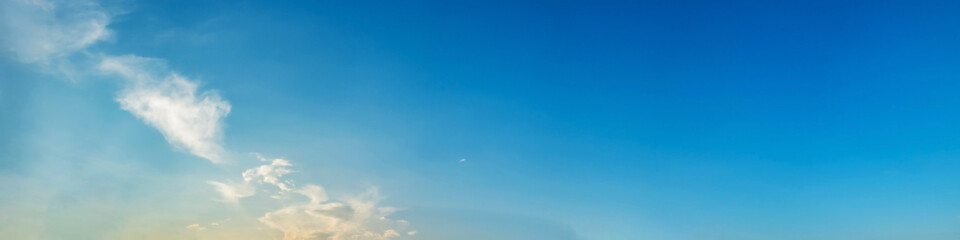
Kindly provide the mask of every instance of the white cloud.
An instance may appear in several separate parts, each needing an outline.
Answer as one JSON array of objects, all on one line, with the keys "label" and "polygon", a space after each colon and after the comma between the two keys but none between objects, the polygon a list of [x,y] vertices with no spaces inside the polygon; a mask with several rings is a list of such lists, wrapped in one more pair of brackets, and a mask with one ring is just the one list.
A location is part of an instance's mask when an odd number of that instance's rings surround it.
[{"label": "white cloud", "polygon": [[[241,175],[244,180],[240,183],[211,181],[206,182],[214,187],[221,194],[221,201],[225,202],[236,203],[239,199],[252,196],[256,194],[256,190],[253,183],[267,183],[278,187],[282,193],[292,191],[293,184],[293,180],[281,180],[281,177],[292,172],[288,167],[293,166],[288,160],[278,158],[273,160],[268,164],[261,165],[244,171]],[[296,191],[312,199],[316,198],[326,202],[326,194],[323,189],[316,186],[309,185],[304,188]],[[254,155],[263,160],[267,160],[258,155]],[[276,199],[280,199],[280,196],[272,196]]]},{"label": "white cloud", "polygon": [[277,186],[282,191],[290,191],[292,183],[291,181],[281,181],[280,177],[293,171],[286,167],[293,166],[286,159],[273,159],[271,163],[266,165],[262,165],[245,171],[242,174],[243,180],[247,182],[256,181],[261,183],[265,182]]},{"label": "white cloud", "polygon": [[321,186],[309,184],[301,188],[296,192],[305,196],[309,199],[311,203],[319,203],[324,202],[328,200],[325,189],[324,190]]},{"label": "white cloud", "polygon": [[266,214],[258,220],[268,226],[283,232],[283,240],[303,240],[314,239],[337,240],[385,240],[400,236],[397,231],[407,227],[408,223],[402,220],[393,220],[386,217],[394,212],[394,208],[376,206],[377,200],[377,193],[375,189],[357,198],[349,200],[344,203],[335,202],[329,203],[325,201],[325,193],[322,198],[308,195],[312,193],[322,192],[322,187],[311,185],[297,192],[303,194],[312,200],[310,202],[291,205]]},{"label": "white cloud", "polygon": [[217,93],[212,91],[198,92],[196,83],[175,73],[167,73],[161,60],[128,55],[116,57],[104,57],[99,66],[101,71],[118,75],[127,81],[127,87],[121,93],[117,100],[123,109],[132,113],[160,131],[168,142],[193,154],[219,164],[225,152],[219,143],[223,128],[222,119],[229,114],[231,107],[227,101],[221,99]]},{"label": "white cloud", "polygon": [[[387,217],[396,210],[391,207],[382,207],[377,205],[378,197],[376,189],[372,189],[363,195],[340,202],[331,202],[324,188],[318,185],[307,184],[295,189],[292,181],[283,179],[286,174],[293,172],[290,168],[292,164],[287,159],[270,159],[268,164],[264,164],[244,171],[242,175],[245,183],[232,185],[219,182],[211,182],[226,199],[237,199],[250,196],[258,192],[252,183],[267,183],[275,185],[281,188],[281,193],[288,193],[305,197],[309,200],[283,204],[280,208],[266,213],[256,220],[268,227],[282,232],[284,240],[302,240],[313,239],[336,240],[386,240],[401,236],[401,232],[409,223],[403,220],[394,220]],[[249,188],[245,193],[250,194],[232,194],[236,188]],[[269,161],[258,154],[252,154],[265,163]],[[282,200],[292,200],[287,197]]]},{"label": "white cloud", "polygon": [[252,196],[255,194],[255,189],[245,183],[238,184],[229,182],[208,181],[207,183],[213,186],[220,193],[221,197],[221,201],[231,203],[236,203],[242,198]]},{"label": "white cloud", "polygon": [[[252,196],[256,194],[256,190],[252,183],[268,183],[277,186],[283,192],[287,192],[292,191],[293,182],[289,180],[282,181],[280,178],[286,174],[294,172],[287,167],[292,166],[286,159],[274,159],[268,164],[262,165],[246,170],[242,173],[243,182],[239,183],[234,183],[230,181],[225,182],[209,181],[207,183],[213,186],[221,195],[221,202],[237,203],[239,199]],[[318,189],[312,186],[308,185],[309,186],[297,191],[311,198],[322,198],[324,202],[327,198],[322,188]],[[273,197],[278,199],[282,197],[277,196]]]},{"label": "white cloud", "polygon": [[59,1],[31,0],[0,0],[0,40],[5,51],[12,52],[19,61],[30,63],[46,63],[53,59],[59,58],[84,49],[111,36],[111,31],[106,27],[110,22],[110,15],[98,4],[94,2],[81,0]]},{"label": "white cloud", "polygon": [[[102,56],[98,69],[105,72],[114,73],[123,77],[126,88],[117,99],[123,109],[132,113],[160,131],[168,142],[193,154],[214,162],[222,161],[224,149],[219,144],[222,128],[222,119],[230,112],[230,105],[213,92],[197,92],[197,83],[174,73],[166,72],[161,60],[126,55],[128,56]],[[87,0],[0,0],[0,43],[1,51],[12,53],[17,60],[27,63],[36,63],[69,78],[87,70],[73,69],[87,60],[74,62],[69,56],[74,53],[83,51],[96,43],[109,38],[112,33],[107,27],[111,19],[109,12],[96,2]],[[87,54],[79,56],[93,56],[97,54]]]}]

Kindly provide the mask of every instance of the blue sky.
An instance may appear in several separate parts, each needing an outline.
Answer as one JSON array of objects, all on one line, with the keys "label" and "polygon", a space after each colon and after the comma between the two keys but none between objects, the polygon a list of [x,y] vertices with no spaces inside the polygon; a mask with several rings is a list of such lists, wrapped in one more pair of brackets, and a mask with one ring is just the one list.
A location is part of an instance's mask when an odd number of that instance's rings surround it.
[{"label": "blue sky", "polygon": [[960,130],[958,126],[960,78],[960,3],[949,1],[672,1],[563,1],[559,2],[455,1],[372,2],[294,1],[1,1],[0,9],[0,171],[0,210],[14,217],[0,219],[0,233],[20,239],[342,239],[572,239],[583,240],[656,239],[957,239],[960,235]]}]

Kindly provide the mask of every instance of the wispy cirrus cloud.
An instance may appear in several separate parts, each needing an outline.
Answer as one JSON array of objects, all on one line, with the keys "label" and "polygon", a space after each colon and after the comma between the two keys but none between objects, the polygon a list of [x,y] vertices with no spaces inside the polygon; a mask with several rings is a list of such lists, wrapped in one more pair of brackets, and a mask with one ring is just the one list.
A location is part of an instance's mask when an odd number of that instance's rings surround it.
[{"label": "wispy cirrus cloud", "polygon": [[96,2],[80,0],[57,1],[37,0],[1,0],[0,5],[0,40],[6,51],[12,52],[19,61],[30,63],[46,63],[50,61],[84,49],[98,42],[109,38],[113,34],[107,27],[111,20],[111,15]]},{"label": "wispy cirrus cloud", "polygon": [[103,57],[98,69],[103,72],[115,74],[126,80],[126,87],[117,99],[123,109],[133,114],[160,131],[169,143],[190,153],[217,163],[224,161],[223,156],[225,151],[219,142],[223,131],[223,120],[229,113],[232,106],[213,91],[198,91],[198,84],[175,73],[166,71],[163,60],[127,55],[125,56],[109,56]]}]

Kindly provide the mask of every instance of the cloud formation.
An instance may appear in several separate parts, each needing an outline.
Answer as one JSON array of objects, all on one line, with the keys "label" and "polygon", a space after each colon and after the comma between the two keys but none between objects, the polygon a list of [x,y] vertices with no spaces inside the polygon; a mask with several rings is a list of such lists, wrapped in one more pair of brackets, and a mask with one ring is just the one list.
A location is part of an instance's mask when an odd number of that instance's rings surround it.
[{"label": "cloud formation", "polygon": [[[273,185],[279,188],[281,193],[292,191],[293,182],[290,180],[283,181],[280,179],[283,175],[294,172],[287,167],[292,166],[287,160],[278,158],[270,161],[270,163],[245,170],[242,174],[243,182],[241,183],[210,181],[206,182],[213,186],[221,196],[220,201],[231,203],[237,203],[239,199],[255,195],[254,184],[261,184],[265,183]],[[257,154],[255,155],[263,162],[269,161]],[[279,194],[272,197],[275,198],[280,198]]]},{"label": "cloud formation", "polygon": [[[93,61],[99,61],[99,68],[80,71],[98,70],[119,75],[124,81],[126,88],[117,99],[123,109],[132,113],[160,131],[168,142],[195,155],[217,163],[223,160],[223,149],[219,143],[222,130],[222,119],[230,112],[230,104],[222,99],[214,92],[198,92],[197,83],[175,73],[166,71],[162,60],[140,57],[134,55],[118,56],[98,56]],[[69,58],[72,54],[83,51],[96,43],[109,38],[113,32],[107,27],[111,21],[111,15],[98,2],[83,0],[0,0],[0,45],[18,61],[48,66],[53,65],[57,72],[68,76],[74,75]]]},{"label": "cloud formation", "polygon": [[166,73],[163,61],[130,55],[115,57],[103,57],[98,69],[104,72],[115,74],[126,80],[127,86],[117,99],[123,109],[133,114],[159,130],[170,144],[215,163],[223,162],[224,148],[219,144],[223,128],[222,119],[230,113],[231,105],[215,92],[210,91],[198,92],[198,84],[175,73]]},{"label": "cloud formation", "polygon": [[404,220],[393,220],[386,217],[396,210],[390,207],[377,207],[377,191],[373,189],[358,197],[348,200],[344,203],[336,202],[327,202],[322,187],[315,185],[309,185],[297,192],[311,198],[309,202],[288,206],[266,214],[258,220],[268,226],[283,232],[285,240],[303,240],[314,239],[337,240],[385,240],[400,236],[399,232],[409,224]]},{"label": "cloud formation", "polygon": [[[123,87],[116,100],[122,109],[131,113],[159,131],[170,145],[215,163],[225,162],[226,152],[221,144],[224,118],[230,113],[231,105],[213,91],[199,91],[198,83],[167,69],[163,60],[132,55],[112,56],[97,53],[75,54],[86,50],[91,46],[110,37],[110,14],[96,2],[84,0],[0,0],[0,46],[17,60],[25,63],[70,65],[70,55],[84,57],[85,61],[96,62],[95,67],[84,71],[104,73],[118,76]],[[339,202],[330,201],[324,188],[319,185],[308,184],[298,188],[292,180],[284,180],[284,176],[293,172],[291,163],[284,159],[267,159],[257,155],[260,160],[267,163],[241,172],[242,182],[226,181],[207,181],[219,194],[223,202],[241,204],[241,199],[256,195],[262,186],[275,186],[280,191],[271,198],[280,202],[279,208],[266,211],[262,216],[247,220],[255,222],[260,226],[281,232],[284,240],[322,239],[327,240],[387,240],[399,236],[409,222],[387,218],[397,209],[377,205],[379,199],[375,188],[362,195]],[[199,233],[221,228],[220,223],[211,223],[208,227],[193,223],[185,228]],[[259,227],[252,230],[246,227],[245,231],[260,231]],[[413,236],[417,231],[408,231],[407,235]],[[296,201],[295,197],[303,199],[307,201]],[[58,65],[58,71],[66,70]]]},{"label": "cloud formation", "polygon": [[0,41],[5,50],[13,53],[18,60],[27,63],[46,63],[53,59],[59,58],[84,49],[111,36],[111,32],[107,27],[111,20],[110,14],[96,2],[80,0],[58,1],[36,0],[0,0]]},{"label": "cloud formation", "polygon": [[[293,172],[293,171],[286,167],[292,166],[288,160],[276,158],[278,159],[272,159],[270,164],[258,166],[258,167],[246,170],[242,174],[244,181],[247,182],[256,181],[260,183],[268,183],[277,186],[282,191],[291,191],[291,181],[281,181],[280,178],[284,175]],[[266,159],[258,155],[256,156],[262,161],[267,161]]]},{"label": "cloud formation", "polygon": [[[292,193],[308,200],[297,202],[284,202],[281,208],[266,213],[257,219],[260,223],[283,233],[283,240],[306,240],[311,239],[334,240],[387,240],[398,236],[410,224],[404,220],[394,220],[387,217],[397,210],[391,207],[383,207],[376,205],[379,199],[376,189],[371,189],[361,195],[338,202],[330,201],[324,188],[320,185],[308,184],[297,188],[292,180],[284,180],[283,176],[292,172],[289,168],[293,166],[288,160],[276,158],[271,160],[255,155],[263,162],[270,162],[247,170],[241,173],[245,183],[232,185],[220,182],[211,182],[221,194],[225,202],[236,202],[237,199],[251,196],[260,191],[254,190],[256,186],[273,185],[280,188],[281,194]],[[236,189],[248,189],[250,194],[237,194]],[[279,201],[288,200],[277,196],[271,196]],[[416,231],[410,231],[407,235],[414,235]]]}]

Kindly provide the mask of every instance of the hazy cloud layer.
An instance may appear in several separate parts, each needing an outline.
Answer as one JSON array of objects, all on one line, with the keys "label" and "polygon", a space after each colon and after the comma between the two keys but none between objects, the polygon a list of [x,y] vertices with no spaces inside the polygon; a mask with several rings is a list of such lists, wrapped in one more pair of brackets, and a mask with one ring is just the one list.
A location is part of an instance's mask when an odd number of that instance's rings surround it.
[{"label": "hazy cloud layer", "polygon": [[80,0],[58,1],[32,0],[0,0],[0,40],[5,50],[13,53],[18,60],[29,63],[38,62],[44,63],[57,58],[82,50],[99,41],[109,38],[111,33],[107,26],[110,22],[110,15],[96,2]]},{"label": "hazy cloud layer", "polygon": [[395,215],[416,223],[416,239],[447,240],[487,240],[491,239],[504,240],[584,240],[569,225],[536,217],[479,210],[439,208],[411,208]]}]

